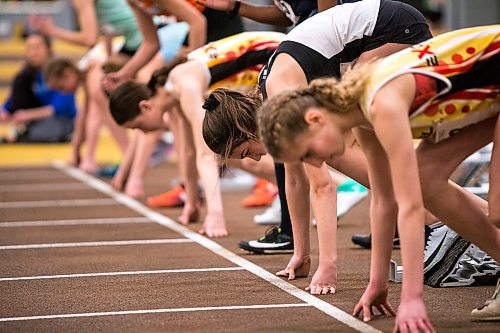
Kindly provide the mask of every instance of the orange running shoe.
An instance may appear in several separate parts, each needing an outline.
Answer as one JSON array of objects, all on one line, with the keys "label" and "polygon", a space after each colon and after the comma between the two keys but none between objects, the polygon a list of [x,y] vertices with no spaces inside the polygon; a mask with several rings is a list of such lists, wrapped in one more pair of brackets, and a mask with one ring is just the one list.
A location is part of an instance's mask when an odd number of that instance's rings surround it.
[{"label": "orange running shoe", "polygon": [[253,193],[242,200],[241,204],[245,207],[253,207],[268,206],[272,204],[274,198],[277,194],[278,190],[277,186],[272,183],[265,180],[259,178],[256,183],[254,187]]},{"label": "orange running shoe", "polygon": [[157,196],[147,197],[147,205],[151,207],[157,208],[166,207],[180,207],[184,206],[185,191],[183,185],[179,184],[170,190]]}]

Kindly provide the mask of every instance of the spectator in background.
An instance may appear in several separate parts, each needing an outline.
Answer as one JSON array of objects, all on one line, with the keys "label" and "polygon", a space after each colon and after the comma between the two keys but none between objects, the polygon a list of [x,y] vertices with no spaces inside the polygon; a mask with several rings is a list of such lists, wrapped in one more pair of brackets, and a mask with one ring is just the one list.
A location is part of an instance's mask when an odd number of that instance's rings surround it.
[{"label": "spectator in background", "polygon": [[73,129],[73,123],[76,113],[75,96],[50,89],[44,80],[42,69],[52,56],[51,44],[48,38],[38,34],[31,34],[26,41],[26,64],[13,80],[9,98],[0,109],[0,121],[12,123],[12,131],[6,139],[9,142],[65,142],[70,140]]},{"label": "spectator in background", "polygon": [[[117,126],[111,118],[107,108],[107,98],[103,92],[100,85],[95,83],[100,82],[103,75],[101,65],[110,58],[115,62],[125,62],[136,52],[142,41],[134,16],[125,0],[98,0],[94,1],[82,0],[71,0],[71,5],[75,12],[79,30],[75,31],[57,26],[51,16],[38,14],[30,16],[28,20],[31,29],[39,33],[56,39],[91,48],[79,63],[79,68],[85,72],[84,86],[86,106],[80,110],[76,120],[70,163],[88,173],[95,173],[98,168],[95,158],[95,152],[97,148],[101,126],[105,123],[121,151],[125,152],[128,142],[128,137],[126,131]],[[120,49],[114,52],[111,41],[112,36],[123,36],[124,41]],[[101,53],[98,41],[101,36],[105,37],[107,43]],[[85,142],[85,152],[81,153],[82,147]]]}]

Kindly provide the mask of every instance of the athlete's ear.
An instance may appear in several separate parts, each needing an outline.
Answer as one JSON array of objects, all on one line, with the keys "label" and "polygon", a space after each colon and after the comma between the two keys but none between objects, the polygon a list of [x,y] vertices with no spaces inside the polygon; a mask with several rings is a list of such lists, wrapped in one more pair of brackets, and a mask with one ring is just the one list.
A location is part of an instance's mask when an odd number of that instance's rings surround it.
[{"label": "athlete's ear", "polygon": [[139,109],[141,112],[142,113],[150,111],[152,106],[151,103],[151,101],[147,99],[146,99],[139,101]]},{"label": "athlete's ear", "polygon": [[309,125],[321,125],[325,123],[326,119],[325,120],[325,115],[319,109],[315,108],[309,108],[306,112],[304,116],[304,118],[305,122]]}]

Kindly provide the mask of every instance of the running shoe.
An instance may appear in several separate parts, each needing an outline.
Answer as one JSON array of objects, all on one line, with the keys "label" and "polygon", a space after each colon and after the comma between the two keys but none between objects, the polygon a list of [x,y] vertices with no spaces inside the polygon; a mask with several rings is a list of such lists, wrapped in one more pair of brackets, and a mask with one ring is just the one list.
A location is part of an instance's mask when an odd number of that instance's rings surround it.
[{"label": "running shoe", "polygon": [[247,191],[251,190],[255,188],[256,182],[256,177],[240,169],[236,169],[224,167],[220,173],[219,181],[221,190],[223,192],[243,191]]},{"label": "running shoe", "polygon": [[[351,239],[354,244],[366,249],[371,249],[371,234],[364,235],[362,234],[356,234],[351,237]],[[395,238],[394,236],[393,243],[393,249],[399,249],[400,247],[400,242],[399,237],[396,230]]]},{"label": "running shoe", "polygon": [[[186,196],[184,186],[183,184],[180,184],[171,189],[171,190],[157,196],[149,197],[147,199],[147,205],[154,208],[169,207],[171,208],[176,207],[180,207],[184,206]],[[198,192],[198,200],[201,205],[203,201],[203,191],[200,189]]]},{"label": "running shoe", "polygon": [[114,177],[119,168],[119,164],[115,164],[101,168],[96,171],[96,176],[106,178],[110,178]]},{"label": "running shoe", "polygon": [[158,140],[156,144],[152,154],[149,161],[149,167],[153,167],[158,165],[164,161],[166,161],[172,152],[173,150],[173,144],[170,142],[166,141],[162,138],[162,139]]},{"label": "running shoe", "polygon": [[483,251],[473,244],[471,244],[465,253],[461,257],[452,271],[450,275],[443,279],[440,284],[440,287],[461,287],[468,286],[491,285],[495,285],[496,281],[500,278],[500,265]]},{"label": "running shoe", "polygon": [[500,321],[500,278],[497,282],[495,291],[491,299],[486,301],[486,302],[482,307],[472,310],[471,317],[472,321]]},{"label": "running shoe", "polygon": [[293,244],[293,240],[291,236],[283,233],[280,227],[271,227],[266,231],[265,235],[257,240],[246,241],[242,241],[239,243],[239,247],[244,250],[255,253],[262,254],[293,253],[294,248]]},{"label": "running shoe", "polygon": [[280,202],[278,194],[274,199],[273,202],[270,207],[266,209],[263,213],[259,214],[254,215],[254,223],[261,225],[279,225],[281,222],[281,207]]},{"label": "running shoe", "polygon": [[426,228],[426,240],[424,258],[424,284],[434,287],[441,287],[441,283],[447,279],[452,273],[461,257],[467,250],[471,244],[451,229],[441,223],[439,223]]},{"label": "running shoe", "polygon": [[278,192],[278,189],[276,185],[263,179],[258,179],[255,185],[253,193],[242,200],[241,204],[245,207],[256,207],[267,206],[271,205],[274,199]]}]

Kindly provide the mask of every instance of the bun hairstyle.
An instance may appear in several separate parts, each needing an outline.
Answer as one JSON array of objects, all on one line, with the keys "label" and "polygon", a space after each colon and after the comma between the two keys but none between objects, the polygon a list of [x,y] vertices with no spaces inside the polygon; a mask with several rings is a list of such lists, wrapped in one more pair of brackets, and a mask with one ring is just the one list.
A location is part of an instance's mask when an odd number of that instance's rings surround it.
[{"label": "bun hairstyle", "polygon": [[223,160],[228,159],[236,147],[249,140],[257,140],[257,111],[263,102],[258,91],[249,94],[229,89],[221,88],[216,88],[208,97],[203,105],[203,107],[206,111],[202,127],[202,133],[207,146]]},{"label": "bun hairstyle", "polygon": [[202,107],[204,109],[208,112],[215,110],[219,105],[220,104],[213,94],[210,94],[206,100],[205,101]]}]

